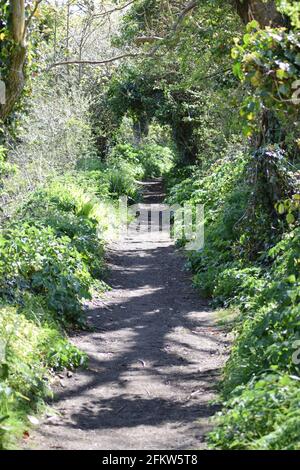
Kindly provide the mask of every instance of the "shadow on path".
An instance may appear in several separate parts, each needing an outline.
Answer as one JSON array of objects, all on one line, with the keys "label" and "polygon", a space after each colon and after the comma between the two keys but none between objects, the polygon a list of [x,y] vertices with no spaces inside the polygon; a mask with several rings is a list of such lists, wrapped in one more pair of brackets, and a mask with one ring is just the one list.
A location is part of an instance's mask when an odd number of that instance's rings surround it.
[{"label": "shadow on path", "polygon": [[[125,240],[112,247],[108,255],[111,273],[110,282],[112,289],[103,300],[90,305],[87,313],[89,322],[93,327],[93,332],[81,333],[73,338],[75,344],[87,352],[90,358],[89,368],[62,380],[56,392],[53,406],[59,412],[58,416],[46,419],[34,437],[32,446],[41,449],[183,449],[200,448],[204,446],[204,436],[209,428],[209,418],[217,409],[209,403],[215,395],[215,389],[220,369],[224,364],[228,342],[225,333],[214,327],[213,314],[192,289],[190,280],[183,270],[184,259],[176,251],[170,241],[137,240],[133,237]],[[146,202],[153,202],[153,194],[159,194],[155,200],[159,201],[163,193],[160,182],[146,186]]]}]

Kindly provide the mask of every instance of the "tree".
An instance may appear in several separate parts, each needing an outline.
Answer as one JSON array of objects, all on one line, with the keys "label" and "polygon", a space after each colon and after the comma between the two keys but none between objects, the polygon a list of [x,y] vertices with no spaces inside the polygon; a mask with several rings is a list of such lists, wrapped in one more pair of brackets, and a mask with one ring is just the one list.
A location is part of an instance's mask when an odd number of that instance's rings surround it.
[{"label": "tree", "polygon": [[2,41],[0,53],[3,77],[6,85],[6,92],[5,103],[0,104],[0,119],[5,121],[12,111],[16,103],[19,99],[25,86],[25,66],[28,47],[27,43],[29,27],[38,7],[42,0],[36,0],[31,10],[27,6],[25,0],[5,0],[1,2],[1,8],[5,18],[1,22],[1,26],[3,30],[2,34],[4,37]]},{"label": "tree", "polygon": [[239,15],[242,19],[245,24],[253,20],[258,21],[261,27],[270,26],[276,27],[284,24],[284,18],[278,11],[276,7],[276,0],[233,0],[235,6]]},{"label": "tree", "polygon": [[140,56],[140,60],[129,61],[126,67],[120,67],[111,84],[111,93],[114,109],[118,116],[130,115],[142,131],[144,123],[153,119],[161,124],[170,126],[181,162],[188,165],[194,163],[210,153],[213,159],[226,144],[226,136],[235,119],[234,113],[228,111],[229,105],[228,97],[236,90],[237,81],[233,76],[231,69],[232,60],[230,53],[232,46],[232,36],[233,32],[237,35],[245,30],[231,4],[218,1],[205,0],[194,2],[181,1],[167,3],[156,0],[152,2],[142,1],[135,4],[124,17],[117,40],[119,45],[126,48],[135,43]]}]

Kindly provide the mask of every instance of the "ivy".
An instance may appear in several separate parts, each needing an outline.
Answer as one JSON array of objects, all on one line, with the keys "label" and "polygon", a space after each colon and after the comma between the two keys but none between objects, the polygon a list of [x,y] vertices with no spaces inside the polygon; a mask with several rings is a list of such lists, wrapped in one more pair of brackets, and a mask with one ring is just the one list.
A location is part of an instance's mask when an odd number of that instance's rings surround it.
[{"label": "ivy", "polygon": [[237,40],[232,52],[232,56],[235,62],[233,69],[235,74],[241,81],[250,86],[247,97],[244,102],[240,112],[245,121],[245,133],[250,136],[259,124],[257,118],[264,109],[271,110],[276,113],[277,117],[282,121],[299,116],[300,62],[300,31],[288,31],[283,28],[273,28],[259,29],[259,24],[254,21],[248,24],[246,33],[241,40]]}]

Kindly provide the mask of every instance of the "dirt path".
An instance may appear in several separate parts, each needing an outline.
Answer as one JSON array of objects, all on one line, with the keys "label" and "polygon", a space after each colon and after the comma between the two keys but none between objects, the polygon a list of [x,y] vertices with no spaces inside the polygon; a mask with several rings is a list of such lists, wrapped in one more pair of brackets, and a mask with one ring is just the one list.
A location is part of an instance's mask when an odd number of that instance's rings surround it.
[{"label": "dirt path", "polygon": [[[213,315],[192,289],[191,281],[183,270],[184,261],[169,241],[141,240],[129,237],[121,243],[112,247],[109,256],[111,292],[107,293],[103,302],[95,302],[88,311],[88,319],[96,330],[74,336],[74,343],[87,352],[90,358],[89,368],[62,379],[57,391],[53,406],[59,413],[58,417],[46,418],[29,443],[30,448],[43,449],[148,449],[191,449],[205,447],[204,434],[209,428],[209,418],[217,410],[209,403],[215,394],[215,387],[220,369],[226,358],[227,336],[213,325]],[[163,196],[160,181],[145,184],[145,202],[160,202]]]}]

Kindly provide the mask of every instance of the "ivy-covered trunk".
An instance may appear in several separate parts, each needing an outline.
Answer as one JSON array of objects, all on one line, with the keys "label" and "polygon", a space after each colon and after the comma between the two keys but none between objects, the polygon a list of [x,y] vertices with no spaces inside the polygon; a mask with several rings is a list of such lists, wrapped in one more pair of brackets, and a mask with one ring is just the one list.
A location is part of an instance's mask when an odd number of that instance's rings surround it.
[{"label": "ivy-covered trunk", "polygon": [[258,21],[261,27],[270,26],[276,27],[277,26],[283,25],[285,20],[281,14],[277,11],[276,6],[276,2],[273,0],[266,1],[262,0],[234,0],[235,5],[238,13],[241,18],[245,24],[253,20]]}]

